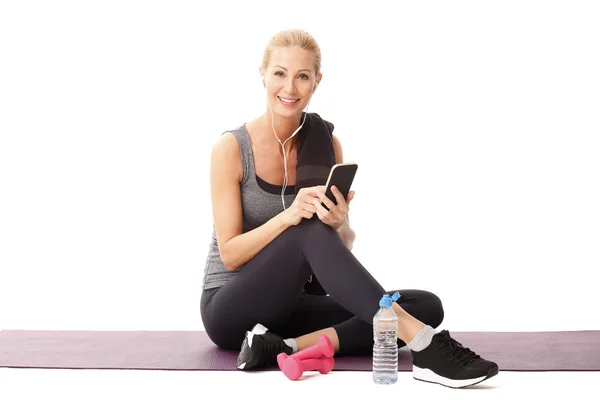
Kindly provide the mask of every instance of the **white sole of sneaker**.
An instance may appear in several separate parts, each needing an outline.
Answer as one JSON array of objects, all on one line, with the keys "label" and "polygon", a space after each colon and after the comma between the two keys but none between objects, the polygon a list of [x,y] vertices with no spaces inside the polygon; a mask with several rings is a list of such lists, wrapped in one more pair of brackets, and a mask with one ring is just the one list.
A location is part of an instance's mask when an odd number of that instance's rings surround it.
[{"label": "white sole of sneaker", "polygon": [[426,382],[440,384],[447,387],[454,388],[461,388],[474,385],[486,380],[497,374],[498,370],[493,370],[487,375],[471,379],[461,380],[454,380],[447,378],[443,377],[428,369],[421,368],[413,365],[413,377],[418,380]]}]

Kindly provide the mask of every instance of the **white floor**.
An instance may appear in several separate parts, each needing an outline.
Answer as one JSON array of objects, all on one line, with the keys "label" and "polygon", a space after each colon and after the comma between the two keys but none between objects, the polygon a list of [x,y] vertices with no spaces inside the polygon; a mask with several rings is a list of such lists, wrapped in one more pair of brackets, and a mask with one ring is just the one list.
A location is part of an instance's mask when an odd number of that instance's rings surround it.
[{"label": "white floor", "polygon": [[584,392],[587,398],[600,398],[600,372],[501,372],[496,377],[468,389],[451,389],[414,380],[409,372],[401,372],[397,384],[388,386],[380,386],[372,383],[370,372],[332,372],[327,375],[320,375],[316,372],[310,372],[300,381],[290,381],[279,372],[241,372],[161,371],[83,370],[8,369],[0,367],[0,398],[8,400],[54,398],[63,400],[72,399],[203,399],[212,398],[220,400],[230,396],[235,399],[318,399],[336,395],[336,398],[365,399],[381,398],[392,399],[427,398],[448,399],[521,399],[529,399],[553,395],[565,396]]}]

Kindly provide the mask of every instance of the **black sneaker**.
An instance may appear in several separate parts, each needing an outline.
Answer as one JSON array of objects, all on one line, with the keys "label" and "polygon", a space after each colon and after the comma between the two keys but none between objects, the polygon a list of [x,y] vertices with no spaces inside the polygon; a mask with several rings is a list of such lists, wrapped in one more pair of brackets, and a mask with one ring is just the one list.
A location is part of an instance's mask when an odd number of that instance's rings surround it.
[{"label": "black sneaker", "polygon": [[245,370],[256,368],[266,367],[277,365],[276,356],[282,352],[291,355],[294,350],[285,343],[283,339],[274,333],[268,332],[267,328],[260,324],[256,324],[251,332],[247,332],[237,359],[236,365],[238,369]]},{"label": "black sneaker", "polygon": [[439,384],[453,388],[460,388],[477,384],[498,374],[498,364],[484,359],[452,338],[446,329],[433,336],[431,344],[422,351],[411,351],[413,359],[413,377],[418,380]]}]

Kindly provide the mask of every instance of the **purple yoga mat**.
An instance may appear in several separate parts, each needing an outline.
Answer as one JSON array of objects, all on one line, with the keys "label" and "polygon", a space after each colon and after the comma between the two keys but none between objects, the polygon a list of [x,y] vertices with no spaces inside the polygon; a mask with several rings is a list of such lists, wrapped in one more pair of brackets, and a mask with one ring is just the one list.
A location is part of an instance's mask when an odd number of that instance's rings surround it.
[{"label": "purple yoga mat", "polygon": [[[187,370],[236,370],[235,363],[238,352],[218,349],[203,331],[37,331],[9,330],[0,332],[0,367],[30,368]],[[452,336],[466,347],[471,348],[482,356],[498,363],[500,370],[513,371],[600,371],[600,331],[561,331],[557,332],[451,332]],[[335,357],[335,371],[371,371],[371,357]],[[404,348],[400,350],[399,371],[412,371],[411,354]]]}]

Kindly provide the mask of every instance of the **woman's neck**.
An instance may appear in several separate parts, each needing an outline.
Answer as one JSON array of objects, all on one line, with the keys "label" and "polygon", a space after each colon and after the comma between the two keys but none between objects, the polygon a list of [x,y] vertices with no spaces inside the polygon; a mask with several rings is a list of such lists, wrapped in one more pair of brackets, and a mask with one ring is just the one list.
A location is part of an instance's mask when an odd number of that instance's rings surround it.
[{"label": "woman's neck", "polygon": [[[285,144],[286,153],[290,152],[297,139],[298,133],[291,139],[289,139],[299,127],[302,122],[301,116],[297,116],[292,118],[283,118],[276,116],[274,123],[270,112],[268,110],[267,112],[255,120],[256,126],[258,129],[256,131],[259,136],[255,140],[262,146],[277,145],[281,150],[281,147],[277,139],[283,143],[287,141]],[[276,133],[272,132],[274,128]]]}]

